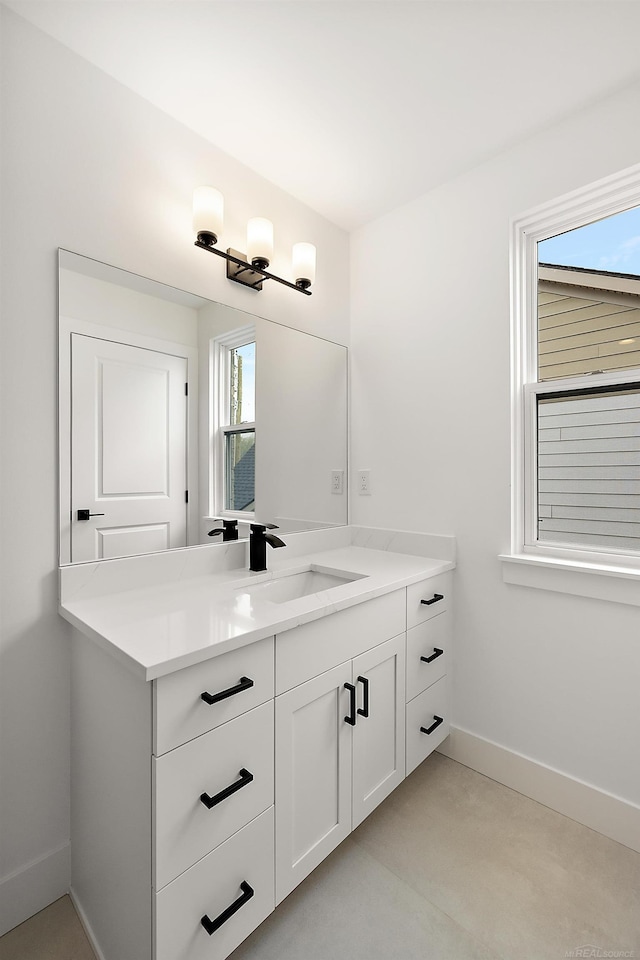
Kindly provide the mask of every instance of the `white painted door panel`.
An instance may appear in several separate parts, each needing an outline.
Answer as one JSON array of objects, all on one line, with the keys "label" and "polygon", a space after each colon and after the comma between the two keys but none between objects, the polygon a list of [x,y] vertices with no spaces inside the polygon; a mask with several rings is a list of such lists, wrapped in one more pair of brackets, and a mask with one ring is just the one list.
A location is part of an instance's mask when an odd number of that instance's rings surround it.
[{"label": "white painted door panel", "polygon": [[303,879],[348,835],[351,829],[351,728],[344,719],[349,710],[349,695],[343,684],[351,681],[351,660],[289,691],[276,699],[276,903],[280,902]]},{"label": "white painted door panel", "polygon": [[[358,711],[353,729],[353,806],[352,825],[354,830],[370,812],[401,783],[405,775],[405,636],[401,634],[367,652],[353,661],[353,681],[358,692]],[[364,716],[365,694],[368,688],[368,716]]]},{"label": "white painted door panel", "polygon": [[[187,363],[186,358],[73,333],[71,337],[71,422],[71,558],[73,562],[144,553],[186,545],[186,399]],[[86,521],[76,519],[79,508],[98,515]]]}]

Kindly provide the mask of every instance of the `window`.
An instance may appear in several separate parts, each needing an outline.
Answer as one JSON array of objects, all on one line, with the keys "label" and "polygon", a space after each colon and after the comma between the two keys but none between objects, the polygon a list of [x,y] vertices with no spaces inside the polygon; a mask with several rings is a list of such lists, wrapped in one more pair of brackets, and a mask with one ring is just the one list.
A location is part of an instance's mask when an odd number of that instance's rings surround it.
[{"label": "window", "polygon": [[554,203],[512,224],[512,292],[513,296],[512,353],[512,555],[503,558],[561,564],[640,573],[640,168],[635,168]]},{"label": "window", "polygon": [[255,421],[256,345],[255,328],[251,326],[228,333],[212,341],[212,415],[211,446],[213,487],[211,492],[213,502],[212,515],[236,516],[250,520],[255,514]]}]

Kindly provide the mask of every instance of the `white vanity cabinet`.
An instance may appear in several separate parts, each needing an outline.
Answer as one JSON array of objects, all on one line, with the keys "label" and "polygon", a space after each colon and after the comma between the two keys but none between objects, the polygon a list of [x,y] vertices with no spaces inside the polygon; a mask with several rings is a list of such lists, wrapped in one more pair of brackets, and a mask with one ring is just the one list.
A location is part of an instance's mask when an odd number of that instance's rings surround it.
[{"label": "white vanity cabinet", "polygon": [[[405,777],[405,619],[404,614],[405,590],[400,590],[291,631],[276,640],[276,689],[281,689],[315,669],[319,658],[324,667],[330,657],[344,661],[297,685],[276,697],[276,898],[277,904],[336,847]],[[309,649],[317,650],[315,657],[306,656]],[[345,654],[358,654],[345,661]]]},{"label": "white vanity cabinet", "polygon": [[445,737],[449,731],[450,574],[443,574],[355,603],[341,610],[326,608],[316,618],[240,647],[148,681],[110,651],[79,635],[73,639],[72,665],[72,895],[101,960],[224,960],[273,910]]}]

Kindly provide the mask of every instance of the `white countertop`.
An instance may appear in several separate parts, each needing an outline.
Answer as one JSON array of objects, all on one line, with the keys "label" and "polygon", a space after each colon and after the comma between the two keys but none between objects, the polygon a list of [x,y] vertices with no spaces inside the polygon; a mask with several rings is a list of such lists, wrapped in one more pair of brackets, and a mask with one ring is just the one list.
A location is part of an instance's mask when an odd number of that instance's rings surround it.
[{"label": "white countertop", "polygon": [[[270,570],[265,573],[251,573],[245,569],[237,569],[98,596],[65,600],[60,605],[60,615],[147,681],[300,625],[454,568],[453,562],[357,546],[348,546],[280,560],[270,554]],[[310,565],[332,568],[362,578],[281,604],[248,595],[246,588],[285,575],[308,569]]]}]

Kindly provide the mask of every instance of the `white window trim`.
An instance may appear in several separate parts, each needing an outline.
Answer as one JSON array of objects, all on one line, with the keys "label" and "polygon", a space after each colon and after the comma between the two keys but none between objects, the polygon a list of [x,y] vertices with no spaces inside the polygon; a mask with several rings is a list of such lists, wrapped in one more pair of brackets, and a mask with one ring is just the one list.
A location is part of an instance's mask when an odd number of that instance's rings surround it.
[{"label": "white window trim", "polygon": [[[228,413],[227,394],[230,377],[230,354],[233,349],[256,341],[256,329],[254,324],[220,335],[210,341],[209,364],[209,488],[210,514],[212,519],[217,517],[249,522],[256,517],[253,511],[232,511],[224,509],[224,439],[227,432],[239,430],[239,425],[230,427]],[[255,429],[255,422],[241,425],[243,429]]]},{"label": "white window trim", "polygon": [[[640,205],[640,168],[639,164],[538,207],[510,222],[511,348],[511,552],[500,556],[503,563],[503,578],[507,582],[640,605],[640,563],[637,558],[568,547],[532,546],[534,526],[533,507],[535,500],[535,429],[533,396],[558,389],[558,383],[537,382],[537,243],[558,234]],[[633,371],[589,376],[589,387],[628,382],[634,378]],[[563,390],[584,386],[584,378],[562,378]]]}]

